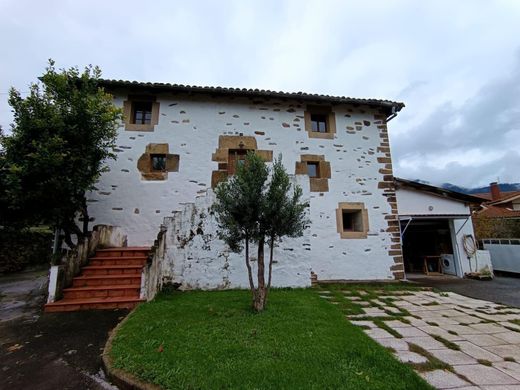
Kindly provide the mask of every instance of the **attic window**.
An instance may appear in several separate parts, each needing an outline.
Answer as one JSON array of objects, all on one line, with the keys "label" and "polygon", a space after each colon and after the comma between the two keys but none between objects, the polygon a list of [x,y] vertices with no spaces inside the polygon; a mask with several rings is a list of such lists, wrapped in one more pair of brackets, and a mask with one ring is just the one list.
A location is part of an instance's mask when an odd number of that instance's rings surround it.
[{"label": "attic window", "polygon": [[158,125],[159,117],[160,105],[155,96],[145,95],[129,95],[127,100],[123,102],[124,119],[126,131],[154,131],[155,125]]},{"label": "attic window", "polygon": [[311,128],[312,132],[325,133],[327,132],[327,115],[321,114],[312,114],[311,112]]},{"label": "attic window", "polygon": [[362,210],[342,210],[342,224],[343,232],[363,232],[362,214]]},{"label": "attic window", "polygon": [[305,128],[310,138],[333,139],[336,132],[335,115],[331,106],[314,106],[308,105],[304,114],[305,122]]},{"label": "attic window", "polygon": [[133,115],[131,123],[140,125],[147,124],[151,124],[152,116],[152,102],[133,102],[132,107]]},{"label": "attic window", "polygon": [[166,170],[166,155],[164,154],[151,154],[151,161],[152,171],[156,171],[163,172]]}]

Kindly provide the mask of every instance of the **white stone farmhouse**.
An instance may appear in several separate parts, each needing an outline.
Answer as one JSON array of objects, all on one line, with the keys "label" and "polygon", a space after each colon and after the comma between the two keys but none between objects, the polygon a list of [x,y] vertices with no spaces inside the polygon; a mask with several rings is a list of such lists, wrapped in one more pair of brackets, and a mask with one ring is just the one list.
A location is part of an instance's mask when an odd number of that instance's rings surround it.
[{"label": "white stone farmhouse", "polygon": [[383,100],[214,87],[200,87],[105,80],[102,85],[114,96],[116,105],[124,108],[125,119],[117,138],[117,160],[109,163],[110,171],[102,176],[94,191],[88,195],[89,208],[94,224],[105,224],[120,227],[128,237],[128,246],[152,245],[162,227],[164,231],[162,254],[154,273],[160,284],[169,282],[190,288],[247,287],[243,255],[231,253],[216,237],[216,224],[208,210],[213,201],[213,187],[230,175],[248,150],[253,150],[269,163],[281,153],[287,170],[302,187],[310,205],[311,226],[301,238],[284,240],[275,252],[274,284],[280,286],[310,286],[312,273],[320,280],[341,279],[401,279],[404,273],[387,122],[405,106],[401,103]]}]

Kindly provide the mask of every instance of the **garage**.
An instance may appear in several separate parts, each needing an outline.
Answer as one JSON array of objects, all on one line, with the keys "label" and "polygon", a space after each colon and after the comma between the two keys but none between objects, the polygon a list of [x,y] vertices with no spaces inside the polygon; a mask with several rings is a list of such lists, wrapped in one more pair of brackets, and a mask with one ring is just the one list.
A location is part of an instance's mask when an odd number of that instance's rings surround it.
[{"label": "garage", "polygon": [[396,195],[398,207],[405,272],[407,276],[416,275],[451,275],[463,277],[465,273],[471,272],[472,261],[474,256],[467,246],[474,238],[473,226],[471,219],[471,210],[483,201],[479,198],[418,182],[396,178]]}]

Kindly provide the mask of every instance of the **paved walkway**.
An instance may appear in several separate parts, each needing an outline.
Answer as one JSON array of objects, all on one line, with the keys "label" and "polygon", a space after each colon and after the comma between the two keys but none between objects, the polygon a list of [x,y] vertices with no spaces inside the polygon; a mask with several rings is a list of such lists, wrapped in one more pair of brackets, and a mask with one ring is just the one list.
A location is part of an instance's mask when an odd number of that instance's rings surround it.
[{"label": "paved walkway", "polygon": [[515,307],[520,308],[520,277],[514,277],[496,276],[492,281],[483,281],[444,276],[430,276],[411,274],[407,275],[410,280],[424,286],[429,286],[444,291],[450,291],[467,296],[499,303]]},{"label": "paved walkway", "polygon": [[[382,293],[377,299],[367,300],[362,297],[367,293],[359,290],[354,292],[344,291],[344,298],[362,307],[363,313],[348,316],[352,323],[363,328],[368,335],[392,351],[399,360],[412,366],[425,380],[438,389],[520,389],[520,309],[513,308],[452,293],[424,291]],[[326,290],[321,292],[321,296],[334,302],[335,298]]]},{"label": "paved walkway", "polygon": [[101,371],[101,353],[109,332],[128,312],[127,310],[88,311],[69,313],[53,313],[43,314],[42,309],[47,275],[46,271],[22,273],[0,277],[0,387],[8,389],[54,390],[59,389],[115,389],[106,382]]}]

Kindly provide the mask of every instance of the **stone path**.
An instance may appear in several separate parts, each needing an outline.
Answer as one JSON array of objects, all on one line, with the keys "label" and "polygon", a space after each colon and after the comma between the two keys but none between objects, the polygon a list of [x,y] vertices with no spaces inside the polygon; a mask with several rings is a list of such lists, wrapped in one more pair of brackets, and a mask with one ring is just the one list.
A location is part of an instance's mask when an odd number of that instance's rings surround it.
[{"label": "stone path", "polygon": [[466,297],[453,293],[426,291],[407,291],[359,290],[329,291],[325,289],[320,291],[320,295],[331,303],[342,304],[348,314],[347,318],[354,324],[363,328],[366,334],[388,349],[403,363],[409,364],[430,384],[439,389],[520,389],[520,309]]}]

